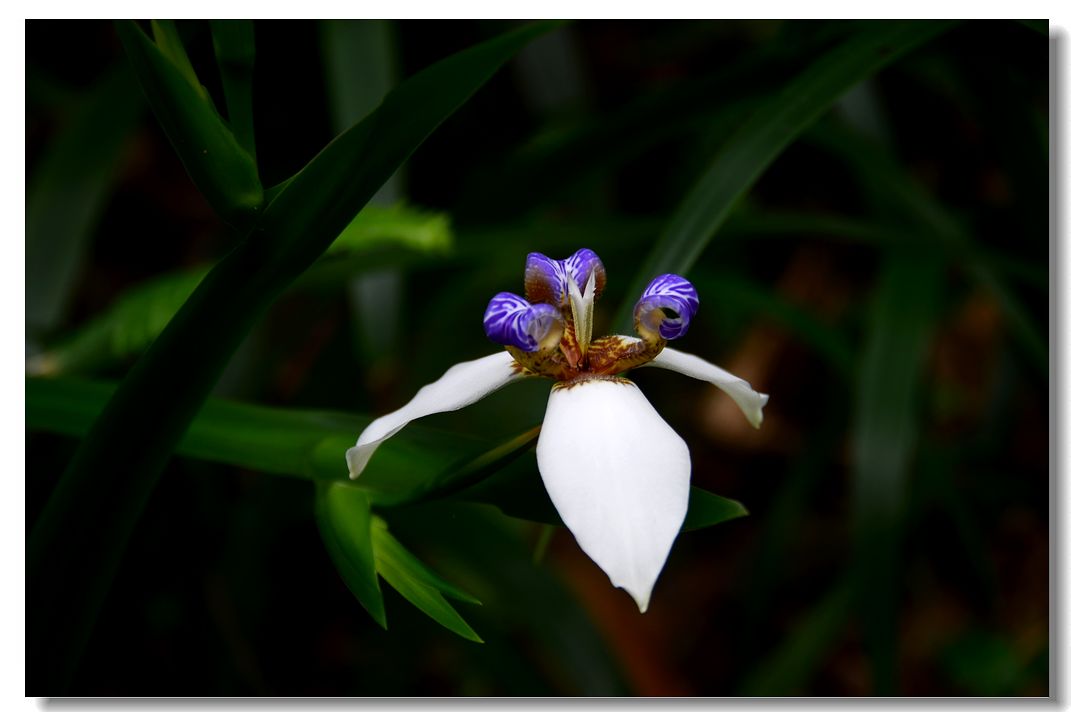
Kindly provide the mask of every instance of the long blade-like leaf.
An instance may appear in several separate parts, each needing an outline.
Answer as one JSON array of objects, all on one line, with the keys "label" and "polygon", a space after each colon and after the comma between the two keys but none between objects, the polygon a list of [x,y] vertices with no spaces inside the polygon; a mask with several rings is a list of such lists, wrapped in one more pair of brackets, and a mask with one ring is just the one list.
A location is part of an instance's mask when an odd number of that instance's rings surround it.
[{"label": "long blade-like leaf", "polygon": [[252,87],[255,50],[253,22],[249,20],[211,20],[213,43],[226,101],[229,123],[238,142],[255,161],[256,157]]},{"label": "long blade-like leaf", "polygon": [[93,88],[49,147],[32,175],[27,189],[26,212],[26,321],[31,333],[47,331],[55,326],[63,314],[76,281],[76,271],[86,250],[91,232],[101,212],[117,168],[121,150],[144,109],[144,103],[134,90],[135,82],[128,69],[122,67],[110,73]]},{"label": "long blade-like leaf", "polygon": [[855,480],[854,507],[857,564],[859,568],[865,632],[871,650],[875,694],[894,694],[896,682],[895,651],[898,632],[896,625],[899,595],[898,558],[901,519],[917,434],[917,407],[920,376],[936,317],[944,266],[934,255],[895,249],[888,254],[877,286],[871,328],[864,350],[857,391],[856,418],[852,448]]},{"label": "long blade-like leaf", "polygon": [[467,640],[479,643],[484,642],[444,597],[444,593],[460,600],[479,603],[476,599],[450,584],[428,568],[402,546],[390,533],[381,521],[373,523],[372,532],[376,568],[386,581],[411,603],[441,625]]},{"label": "long blade-like leaf", "polygon": [[194,183],[223,219],[239,227],[248,227],[260,209],[264,196],[253,158],[237,141],[229,126],[219,116],[203,88],[192,74],[192,68],[185,68],[172,61],[182,47],[176,33],[160,32],[161,38],[169,38],[169,53],[165,53],[130,20],[116,23],[116,29],[129,57],[142,89],[157,118]]},{"label": "long blade-like leaf", "polygon": [[[883,22],[865,24],[858,33],[822,57],[762,105],[726,144],[676,211],[636,276],[627,294],[637,297],[651,278],[664,273],[687,273],[735,205],[765,170],[801,132],[830,108],[839,97],[860,81],[876,72],[907,51],[932,38],[951,26],[946,22]],[[614,323],[619,334],[631,331],[631,303],[625,302]]]},{"label": "long blade-like leaf", "polygon": [[347,586],[366,610],[381,627],[387,628],[386,614],[375,565],[372,540],[372,518],[370,504],[366,495],[357,489],[336,484],[323,483],[317,487],[316,504],[316,519],[326,548]]},{"label": "long blade-like leaf", "polygon": [[[125,379],[83,441],[30,534],[27,549],[27,594],[34,602],[27,619],[29,693],[36,695],[59,695],[68,685],[133,528],[167,459],[246,334],[270,303],[320,256],[378,188],[441,121],[451,114],[518,49],[550,26],[527,27],[448,57],[400,85],[372,115],[334,141],[276,195],[258,228],[214,268]],[[163,77],[189,85],[135,26],[120,25],[127,46]],[[173,103],[181,88],[160,98],[168,108],[160,113],[165,122],[184,108]],[[187,98],[197,100],[191,87]],[[156,88],[154,74],[147,83]]]}]

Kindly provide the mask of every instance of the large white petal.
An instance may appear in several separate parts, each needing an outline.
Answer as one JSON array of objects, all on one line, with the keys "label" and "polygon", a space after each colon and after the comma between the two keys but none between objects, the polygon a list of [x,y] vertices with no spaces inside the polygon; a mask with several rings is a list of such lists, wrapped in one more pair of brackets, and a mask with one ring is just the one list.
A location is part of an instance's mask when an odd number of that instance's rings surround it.
[{"label": "large white petal", "polygon": [[473,403],[513,381],[525,377],[509,353],[504,351],[483,358],[454,365],[438,380],[421,388],[409,403],[397,410],[374,420],[360,435],[355,446],[349,449],[346,454],[350,477],[355,480],[364,469],[375,450],[383,441],[392,436],[412,420],[432,414],[456,410]]},{"label": "large white petal", "polygon": [[759,429],[763,420],[763,408],[769,399],[768,395],[755,391],[748,382],[696,356],[665,347],[652,361],[643,365],[672,370],[697,379],[710,382],[728,394],[740,408],[752,426]]},{"label": "large white petal", "polygon": [[646,611],[652,590],[685,517],[688,505],[691,464],[687,445],[657,413],[636,385],[624,379],[594,379],[552,389],[537,448],[537,463],[548,494],[561,517],[587,555],[608,575],[613,585],[624,589],[634,598],[641,612]]}]

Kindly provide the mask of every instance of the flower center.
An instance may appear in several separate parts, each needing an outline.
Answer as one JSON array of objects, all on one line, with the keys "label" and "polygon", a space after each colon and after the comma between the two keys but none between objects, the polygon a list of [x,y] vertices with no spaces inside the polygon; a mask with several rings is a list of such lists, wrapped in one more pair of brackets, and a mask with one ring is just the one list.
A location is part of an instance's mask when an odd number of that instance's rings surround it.
[{"label": "flower center", "polygon": [[493,297],[484,315],[485,331],[490,339],[505,346],[519,367],[530,373],[567,383],[594,378],[610,378],[649,362],[663,350],[667,341],[683,335],[698,307],[698,298],[693,285],[677,275],[662,275],[649,284],[634,309],[634,323],[638,337],[611,335],[592,340],[594,305],[605,285],[606,273],[600,259],[591,250],[583,249],[564,260],[554,260],[539,253],[529,254],[525,271],[525,298],[505,291]]}]

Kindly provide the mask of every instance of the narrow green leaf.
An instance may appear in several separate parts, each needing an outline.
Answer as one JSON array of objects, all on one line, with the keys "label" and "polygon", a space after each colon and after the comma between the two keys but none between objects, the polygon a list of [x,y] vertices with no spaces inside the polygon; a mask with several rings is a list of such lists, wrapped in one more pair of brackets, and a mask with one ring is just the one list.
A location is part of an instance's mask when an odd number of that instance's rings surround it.
[{"label": "narrow green leaf", "polygon": [[91,88],[70,114],[70,119],[47,148],[30,177],[26,195],[26,322],[32,336],[53,329],[64,314],[93,230],[101,214],[115,177],[124,145],[143,114],[144,104],[136,90],[134,78],[125,65],[108,74]]},{"label": "narrow green leaf", "polygon": [[317,524],[326,548],[347,586],[366,610],[381,627],[387,628],[386,614],[375,565],[372,540],[372,516],[369,500],[363,492],[354,488],[332,483],[322,483],[317,486],[315,511]]},{"label": "narrow green leaf", "polygon": [[[167,55],[131,21],[116,22],[117,31],[131,62],[143,92],[192,180],[223,219],[238,227],[249,226],[261,208],[263,193],[253,158],[238,142],[231,130],[221,118],[195,77],[191,78],[172,60],[177,50],[169,44]],[[180,42],[176,36],[165,35],[172,44]]]},{"label": "narrow green leaf", "polygon": [[[906,52],[936,36],[951,26],[949,22],[883,21],[863,24],[858,32],[815,62],[757,109],[751,118],[732,136],[676,211],[636,276],[627,294],[639,295],[650,279],[662,273],[687,273],[736,204],[768,167],[800,133],[830,108],[841,95]],[[631,301],[622,305],[615,321],[616,328],[621,334],[631,331]]]},{"label": "narrow green leaf", "polygon": [[512,55],[531,40],[552,28],[554,24],[538,23],[516,30],[451,56],[413,76],[394,89],[371,115],[338,137],[291,179],[266,208],[260,226],[268,240],[280,250],[282,258],[304,263],[325,250],[376,191],[424,139],[494,73]]},{"label": "narrow green leaf", "polygon": [[385,522],[378,517],[373,520],[373,538],[376,548],[377,556],[391,561],[399,568],[403,569],[407,575],[419,582],[436,589],[445,595],[456,600],[476,605],[482,605],[478,599],[449,582],[430,569],[399,543],[389,532]]},{"label": "narrow green leaf", "polygon": [[[30,533],[27,543],[27,595],[37,603],[27,613],[28,687],[35,694],[60,695],[72,677],[127,542],[166,461],[249,330],[272,301],[325,251],[329,244],[416,146],[518,49],[549,25],[522,29],[449,57],[400,85],[370,117],[331,144],[282,190],[264,213],[264,221],[205,277],[194,293],[128,374],[84,439]],[[163,124],[187,132],[204,115],[187,109],[179,99],[198,100],[183,77],[135,25],[119,23],[119,32]],[[216,132],[252,166],[252,162],[214,114]],[[208,176],[227,174],[226,166],[212,166]],[[174,114],[186,119],[173,124]]]},{"label": "narrow green leaf", "polygon": [[210,20],[215,53],[226,100],[228,119],[237,141],[255,161],[256,157],[252,87],[255,56],[255,47],[253,22],[249,20]]},{"label": "narrow green leaf", "polygon": [[738,501],[717,495],[692,485],[690,492],[688,510],[681,531],[690,531],[703,528],[748,515],[748,510]]},{"label": "narrow green leaf", "polygon": [[1002,255],[987,251],[977,244],[967,226],[944,206],[900,165],[887,150],[833,122],[824,122],[807,135],[809,140],[843,161],[854,170],[862,187],[890,222],[899,223],[900,232],[914,231],[917,235],[914,244],[921,239],[934,243],[933,248],[940,250],[962,266],[972,278],[998,301],[1030,365],[1042,376],[1048,376],[1048,344],[1040,326],[1031,316],[1015,291],[1009,287],[1004,277],[1009,265]]},{"label": "narrow green leaf", "polygon": [[898,632],[896,625],[899,602],[899,545],[902,513],[917,435],[917,403],[922,370],[937,315],[940,290],[944,272],[943,264],[931,254],[907,250],[892,250],[886,257],[875,295],[874,310],[859,372],[852,453],[854,476],[854,518],[856,530],[856,563],[859,568],[865,632],[870,649],[876,695],[894,694],[896,682],[895,655]]},{"label": "narrow green leaf", "polygon": [[153,40],[160,51],[172,64],[193,88],[200,94],[203,99],[207,99],[207,93],[199,80],[186,52],[175,22],[171,20],[151,20],[150,25],[152,32]]},{"label": "narrow green leaf", "polygon": [[390,585],[415,606],[445,628],[468,640],[481,643],[482,639],[475,632],[443,597],[441,591],[470,602],[479,602],[449,584],[428,569],[403,547],[387,530],[381,522],[372,524],[372,536],[377,570]]}]

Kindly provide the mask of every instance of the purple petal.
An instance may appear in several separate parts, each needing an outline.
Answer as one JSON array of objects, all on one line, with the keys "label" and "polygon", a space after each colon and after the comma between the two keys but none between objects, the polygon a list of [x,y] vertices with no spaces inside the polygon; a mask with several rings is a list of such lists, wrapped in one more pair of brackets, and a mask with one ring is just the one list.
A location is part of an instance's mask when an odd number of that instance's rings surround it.
[{"label": "purple petal", "polygon": [[667,274],[655,278],[650,282],[634,309],[634,320],[637,326],[652,333],[656,331],[663,339],[672,340],[684,335],[687,331],[692,318],[698,310],[699,302],[697,292],[692,284],[679,275]]},{"label": "purple petal", "polygon": [[552,259],[540,253],[534,252],[528,255],[525,270],[525,296],[532,303],[545,303],[560,306],[565,303],[567,296],[567,283],[565,266],[562,261]]},{"label": "purple petal", "polygon": [[554,306],[547,304],[531,304],[520,296],[503,291],[492,298],[485,312],[483,321],[485,332],[489,339],[499,344],[513,346],[527,352],[537,351],[540,347],[541,342],[555,330],[561,331],[562,325],[559,310]]},{"label": "purple petal", "polygon": [[590,275],[595,272],[595,288],[596,298],[600,296],[606,281],[606,271],[599,257],[591,249],[583,248],[564,260],[556,260],[539,253],[530,253],[527,258],[525,272],[525,297],[533,304],[542,303],[564,306],[568,301],[568,277],[572,277],[582,291],[585,287]]},{"label": "purple petal", "polygon": [[584,289],[591,273],[594,272],[596,276],[595,283],[596,299],[600,296],[606,281],[606,271],[599,257],[591,249],[583,248],[563,261],[567,272],[573,277],[580,289]]}]

